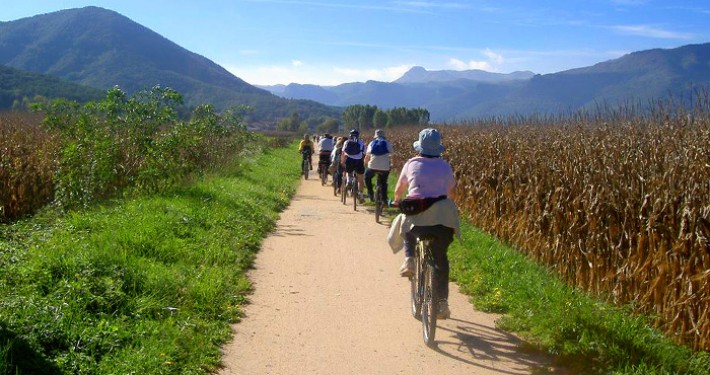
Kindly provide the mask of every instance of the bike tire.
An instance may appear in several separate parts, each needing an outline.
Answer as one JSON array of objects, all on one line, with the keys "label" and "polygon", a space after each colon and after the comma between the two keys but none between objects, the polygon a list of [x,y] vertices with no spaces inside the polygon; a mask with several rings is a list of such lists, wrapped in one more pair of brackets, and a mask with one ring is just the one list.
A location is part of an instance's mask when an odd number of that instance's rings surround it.
[{"label": "bike tire", "polygon": [[308,179],[309,173],[309,166],[308,161],[304,159],[302,166],[303,175],[306,180]]},{"label": "bike tire", "polygon": [[418,320],[421,320],[422,314],[421,315],[422,299],[423,292],[422,283],[423,277],[421,263],[419,260],[419,257],[415,257],[415,270],[414,275],[410,276],[410,288],[411,310],[413,317]]},{"label": "bike tire", "polygon": [[357,185],[358,185],[357,181],[354,181],[352,187],[352,192],[353,208],[356,212],[357,211],[357,207],[358,201],[359,198]]},{"label": "bike tire", "polygon": [[322,168],[321,166],[321,170],[320,174],[322,186],[325,186],[327,182],[327,169],[323,166]]},{"label": "bike tire", "polygon": [[347,199],[347,197],[348,185],[346,181],[342,181],[341,184],[341,200],[343,205],[346,205]]},{"label": "bike tire", "polygon": [[423,337],[425,344],[429,347],[434,347],[438,309],[438,297],[435,282],[435,274],[434,266],[428,259],[423,274],[424,278],[423,285],[424,294],[422,304],[422,319],[421,317],[422,325]]}]

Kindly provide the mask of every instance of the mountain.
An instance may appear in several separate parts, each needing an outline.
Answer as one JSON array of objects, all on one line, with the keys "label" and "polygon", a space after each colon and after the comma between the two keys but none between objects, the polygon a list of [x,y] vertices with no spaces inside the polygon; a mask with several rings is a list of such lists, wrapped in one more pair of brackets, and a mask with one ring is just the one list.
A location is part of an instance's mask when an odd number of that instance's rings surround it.
[{"label": "mountain", "polygon": [[70,82],[51,76],[37,74],[16,69],[0,65],[0,110],[12,108],[13,104],[17,101],[22,102],[24,98],[32,100],[35,96],[40,96],[51,99],[59,98],[63,98],[80,102],[85,102],[102,99],[105,95],[104,91]]},{"label": "mountain", "polygon": [[593,108],[599,105],[614,105],[631,101],[645,104],[650,101],[671,97],[677,99],[688,96],[695,87],[710,87],[710,43],[698,45],[689,45],[671,49],[655,49],[630,53],[620,58],[599,63],[589,67],[574,69],[558,73],[534,77],[524,88],[514,93],[508,99],[519,104],[515,107],[521,111],[553,111],[583,108]]},{"label": "mountain", "polygon": [[351,83],[328,87],[291,84],[282,89],[278,95],[289,98],[317,100],[329,105],[344,106],[355,104],[370,104],[386,109],[394,107],[420,107],[428,109],[433,121],[448,121],[506,115],[552,114],[562,111],[574,111],[582,109],[595,109],[601,105],[646,104],[651,101],[672,97],[676,98],[687,98],[693,88],[701,87],[710,88],[710,43],[697,45],[689,45],[671,49],[655,49],[636,52],[591,66],[550,74],[530,76],[531,72],[516,72],[505,76],[475,70],[462,72],[446,71],[428,71],[419,67],[413,68],[399,79],[390,83],[370,81],[363,83]]},{"label": "mountain", "polygon": [[530,79],[535,75],[533,72],[527,71],[515,72],[507,74],[486,72],[482,70],[472,70],[458,71],[452,70],[428,71],[422,67],[413,67],[401,77],[393,82],[398,83],[419,83],[442,82],[449,82],[459,80],[469,80],[490,83],[496,83]]},{"label": "mountain", "polygon": [[332,114],[335,110],[318,103],[296,100],[285,100],[266,91],[250,85],[210,60],[187,50],[145,27],[116,12],[96,7],[87,7],[60,11],[8,22],[0,23],[0,64],[37,73],[48,74],[81,84],[105,90],[116,85],[130,93],[157,85],[171,87],[182,94],[188,107],[210,102],[220,110],[240,103],[255,106],[257,110],[251,114],[261,120],[270,120],[289,115],[295,111],[316,114]]}]

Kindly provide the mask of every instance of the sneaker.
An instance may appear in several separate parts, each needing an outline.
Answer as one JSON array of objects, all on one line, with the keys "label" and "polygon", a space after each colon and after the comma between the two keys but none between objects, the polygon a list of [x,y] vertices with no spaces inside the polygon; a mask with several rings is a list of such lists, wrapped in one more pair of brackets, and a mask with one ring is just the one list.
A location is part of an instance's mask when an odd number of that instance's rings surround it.
[{"label": "sneaker", "polygon": [[405,257],[405,259],[401,267],[400,268],[400,276],[405,277],[410,277],[414,275],[415,268],[414,259],[413,257]]},{"label": "sneaker", "polygon": [[440,299],[438,308],[437,319],[446,319],[450,318],[451,312],[448,305],[448,301],[445,299]]}]

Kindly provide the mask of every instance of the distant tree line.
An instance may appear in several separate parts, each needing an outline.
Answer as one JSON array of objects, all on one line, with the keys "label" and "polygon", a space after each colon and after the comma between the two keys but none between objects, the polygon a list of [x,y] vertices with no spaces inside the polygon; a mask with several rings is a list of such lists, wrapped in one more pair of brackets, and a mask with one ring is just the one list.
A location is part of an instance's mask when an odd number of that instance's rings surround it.
[{"label": "distant tree line", "polygon": [[413,108],[397,107],[385,110],[380,109],[376,106],[370,105],[352,105],[345,108],[341,115],[341,120],[331,116],[310,117],[306,119],[296,111],[287,117],[281,118],[276,125],[277,130],[282,131],[305,133],[312,131],[320,134],[327,133],[336,133],[341,130],[356,128],[360,130],[378,128],[388,128],[411,125],[427,125],[430,121],[430,115],[428,110],[423,108]]},{"label": "distant tree line", "polygon": [[342,115],[342,119],[346,129],[353,128],[361,129],[384,128],[390,128],[399,126],[414,125],[427,125],[430,121],[430,114],[428,110],[423,108],[414,108],[396,107],[385,110],[380,109],[376,106],[370,105],[352,105],[346,107]]},{"label": "distant tree line", "polygon": [[288,117],[283,118],[278,121],[276,125],[277,130],[282,131],[305,133],[309,132],[313,130],[318,133],[334,133],[338,131],[340,127],[340,122],[337,118],[329,116],[317,116],[304,119],[296,111]]}]

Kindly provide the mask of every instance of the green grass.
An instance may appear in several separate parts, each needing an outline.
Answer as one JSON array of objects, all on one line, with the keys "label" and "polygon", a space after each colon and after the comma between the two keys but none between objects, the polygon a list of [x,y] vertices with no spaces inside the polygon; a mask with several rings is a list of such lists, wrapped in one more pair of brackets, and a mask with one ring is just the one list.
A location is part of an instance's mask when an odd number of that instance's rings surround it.
[{"label": "green grass", "polygon": [[203,374],[215,369],[220,359],[219,346],[231,337],[230,324],[240,319],[240,309],[251,286],[243,273],[251,264],[261,242],[293,195],[298,182],[297,155],[291,148],[266,151],[263,156],[252,156],[228,168],[228,173],[208,177],[160,196],[141,197],[59,217],[52,213],[0,228],[0,374]]},{"label": "green grass", "polygon": [[561,364],[580,374],[710,374],[710,355],[706,352],[692,354],[689,349],[675,344],[647,324],[648,320],[641,316],[633,316],[628,308],[618,308],[591,298],[580,292],[569,287],[520,253],[469,225],[464,224],[462,230],[463,244],[455,240],[450,248],[451,276],[471,298],[475,306],[480,310],[505,314],[499,322],[500,328],[518,333],[531,345],[555,355]]}]

